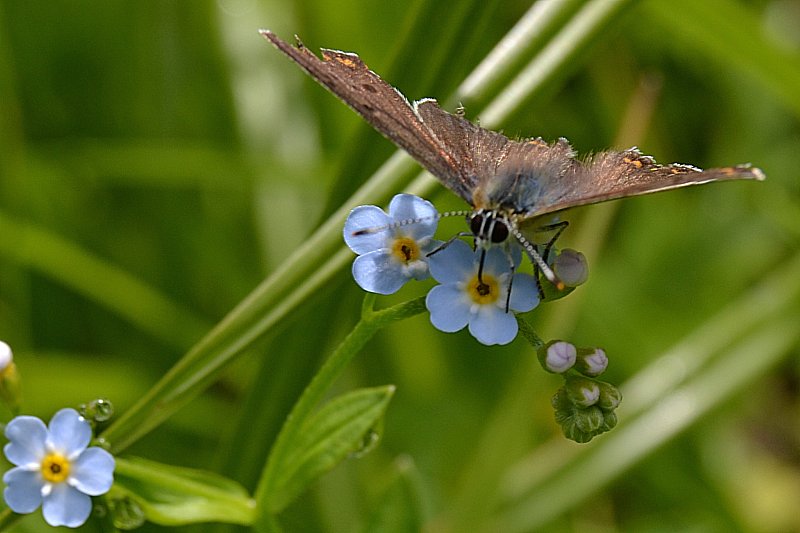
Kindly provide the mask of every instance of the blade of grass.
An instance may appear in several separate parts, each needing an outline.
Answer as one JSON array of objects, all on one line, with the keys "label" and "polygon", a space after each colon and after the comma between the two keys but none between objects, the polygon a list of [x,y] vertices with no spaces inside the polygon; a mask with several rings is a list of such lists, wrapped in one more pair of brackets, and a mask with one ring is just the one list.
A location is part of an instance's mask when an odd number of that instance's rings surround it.
[{"label": "blade of grass", "polygon": [[456,102],[480,100],[493,87],[512,70],[514,66],[534,48],[545,41],[559,25],[563,18],[575,10],[578,0],[553,0],[536,2],[459,86],[453,99]]},{"label": "blade of grass", "polygon": [[524,68],[496,99],[481,112],[481,120],[485,127],[493,128],[499,125],[513,113],[527,99],[532,97],[549,83],[573,70],[580,62],[574,60],[623,9],[633,2],[633,0],[597,0],[586,2],[582,7],[540,52]]},{"label": "blade of grass", "polygon": [[189,310],[174,302],[161,293],[130,274],[89,253],[72,242],[42,228],[17,221],[0,212],[0,252],[26,266],[59,281],[89,299],[105,306],[166,344],[177,349],[186,349],[209,328],[208,324]]}]

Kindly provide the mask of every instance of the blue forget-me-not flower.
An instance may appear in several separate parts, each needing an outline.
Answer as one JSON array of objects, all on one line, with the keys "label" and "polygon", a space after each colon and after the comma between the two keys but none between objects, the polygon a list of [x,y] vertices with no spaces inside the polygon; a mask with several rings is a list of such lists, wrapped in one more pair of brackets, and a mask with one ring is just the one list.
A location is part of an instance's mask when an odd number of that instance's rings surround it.
[{"label": "blue forget-me-not flower", "polygon": [[433,239],[439,216],[435,208],[430,202],[411,194],[397,194],[390,203],[388,214],[376,206],[359,206],[352,210],[345,223],[344,230],[344,241],[358,255],[353,264],[352,270],[354,278],[360,287],[367,291],[380,294],[391,294],[397,291],[410,279],[426,279],[429,274],[426,254],[442,243]]},{"label": "blue forget-me-not flower", "polygon": [[86,521],[92,509],[91,497],[106,493],[112,487],[115,464],[113,456],[102,448],[88,446],[92,437],[91,425],[73,409],[66,408],[59,411],[53,416],[48,427],[38,418],[31,416],[18,416],[11,420],[4,430],[9,442],[4,448],[5,455],[15,467],[5,473],[2,479],[5,483],[4,498],[10,509],[17,513],[31,513],[41,505],[45,521],[52,526],[78,527]]},{"label": "blue forget-me-not flower", "polygon": [[[538,305],[539,297],[536,282],[533,276],[521,273],[513,274],[510,299],[507,294],[512,274],[507,253],[497,245],[484,251],[480,249],[473,251],[464,241],[455,241],[429,258],[431,274],[441,285],[435,286],[427,295],[426,302],[432,324],[441,331],[454,332],[468,326],[471,334],[482,343],[488,345],[509,343],[517,336],[518,324],[512,311],[523,312],[530,311]],[[478,271],[481,255],[485,252],[483,270],[479,279]]]}]

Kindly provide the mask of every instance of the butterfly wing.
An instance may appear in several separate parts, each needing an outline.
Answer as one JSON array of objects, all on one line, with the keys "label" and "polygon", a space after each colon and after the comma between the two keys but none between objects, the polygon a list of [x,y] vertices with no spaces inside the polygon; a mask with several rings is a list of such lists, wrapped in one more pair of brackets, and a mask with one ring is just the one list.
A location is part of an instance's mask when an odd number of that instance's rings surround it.
[{"label": "butterfly wing", "polygon": [[356,54],[322,48],[322,60],[300,43],[296,47],[287,43],[268,30],[260,31],[273,45],[303,68],[311,76],[358,113],[378,131],[404,150],[441,181],[469,202],[471,197],[467,179],[458,159],[454,157],[440,140],[423,122],[405,97],[368,68]]},{"label": "butterfly wing", "polygon": [[660,165],[634,148],[620,152],[602,152],[583,162],[575,159],[575,153],[565,138],[551,144],[538,139],[519,142],[510,140],[502,134],[483,129],[460,116],[447,113],[433,100],[427,99],[411,105],[405,97],[368,68],[356,54],[323,49],[321,59],[300,44],[294,48],[267,30],[261,30],[263,35],[319,82],[361,115],[377,130],[408,153],[448,187],[478,209],[499,209],[530,218],[582,205],[716,181],[732,179],[765,179],[761,170],[744,165],[703,170],[680,164]]},{"label": "butterfly wing", "polygon": [[573,207],[693,185],[697,185],[715,181],[738,179],[763,180],[765,176],[760,169],[742,165],[702,170],[692,166],[679,164],[659,165],[650,157],[642,154],[635,148],[619,152],[612,151],[599,153],[584,162],[575,160],[559,175],[549,175],[541,183],[541,193],[529,207],[525,215],[530,217],[550,213]]},{"label": "butterfly wing", "polygon": [[505,160],[510,148],[514,143],[502,134],[484,129],[458,115],[451,114],[441,109],[434,99],[425,99],[414,103],[416,112],[425,125],[433,132],[447,150],[459,163],[462,169],[461,183],[456,184],[444,183],[449,187],[455,190],[471,204],[475,207],[481,208],[480,194],[474,196],[481,183],[496,174],[498,166]]}]

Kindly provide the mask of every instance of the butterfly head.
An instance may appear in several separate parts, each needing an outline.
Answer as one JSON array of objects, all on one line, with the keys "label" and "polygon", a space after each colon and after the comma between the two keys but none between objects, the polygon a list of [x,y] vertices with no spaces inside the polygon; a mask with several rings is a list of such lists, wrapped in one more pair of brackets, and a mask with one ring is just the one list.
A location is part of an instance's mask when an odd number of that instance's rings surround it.
[{"label": "butterfly head", "polygon": [[479,246],[484,247],[505,242],[511,233],[513,225],[510,219],[505,215],[495,210],[491,210],[479,209],[468,214],[467,219],[470,229],[476,240]]},{"label": "butterfly head", "polygon": [[565,285],[555,274],[550,266],[545,262],[536,246],[523,235],[513,217],[505,211],[494,209],[478,209],[469,213],[466,218],[477,246],[486,249],[495,245],[500,245],[508,241],[509,237],[513,237],[525,251],[528,256],[534,264],[555,287],[560,291],[565,289]]}]

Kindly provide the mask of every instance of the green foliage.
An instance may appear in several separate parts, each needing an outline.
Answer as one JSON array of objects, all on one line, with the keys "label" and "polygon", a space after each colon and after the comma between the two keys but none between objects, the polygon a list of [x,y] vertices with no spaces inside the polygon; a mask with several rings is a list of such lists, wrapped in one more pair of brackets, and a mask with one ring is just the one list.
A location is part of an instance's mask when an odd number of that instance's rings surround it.
[{"label": "green foliage", "polygon": [[[179,467],[150,467],[146,477],[161,475],[242,503],[239,524],[251,521],[244,502],[292,485],[277,515],[262,513],[260,527],[277,531],[415,531],[563,531],[588,529],[792,531],[800,529],[796,512],[798,467],[784,451],[800,447],[796,424],[800,295],[800,153],[800,54],[798,5],[792,0],[571,1],[537,2],[535,23],[519,33],[504,60],[487,59],[488,76],[470,74],[529,9],[530,2],[303,0],[120,3],[18,2],[0,0],[0,338],[13,346],[23,388],[22,412],[47,418],[62,407],[107,396],[118,413],[103,435],[115,450],[233,478],[244,490],[215,478],[186,476]],[[341,244],[341,223],[352,206],[383,203],[399,190],[425,191],[441,211],[465,207],[427,176],[411,182],[420,169],[257,36],[263,26],[288,39],[296,32],[312,50],[321,46],[357,51],[370,67],[412,99],[435,96],[450,111],[463,102],[468,117],[513,136],[568,137],[582,153],[635,144],[660,160],[714,166],[750,161],[766,170],[767,182],[710,185],[575,210],[558,244],[587,254],[590,274],[587,284],[525,316],[540,337],[604,347],[611,363],[603,379],[623,385],[617,427],[582,448],[564,439],[549,405],[560,379],[540,370],[532,347],[521,339],[502,349],[480,346],[467,334],[435,332],[424,316],[375,327],[312,395],[286,442],[287,413],[358,319],[362,295],[347,272],[352,255]],[[327,471],[381,418],[390,394],[380,383],[396,387],[379,444],[370,454]],[[376,302],[379,309],[421,295],[428,286],[420,284]],[[148,464],[122,460],[119,481],[132,483]],[[238,526],[183,525],[180,531],[234,531]],[[18,531],[47,531],[39,519],[24,517]],[[312,434],[345,412],[353,409],[336,431]],[[326,457],[314,444],[336,441],[336,457]],[[398,470],[397,456],[412,456],[416,471]],[[462,231],[462,221],[447,220],[440,231]],[[151,521],[141,531],[169,531]]]},{"label": "green foliage", "polygon": [[393,386],[368,389],[361,389],[341,395],[328,403],[317,413],[309,418],[303,423],[299,437],[292,444],[291,453],[285,458],[283,463],[276,466],[276,479],[270,487],[271,491],[263,493],[263,499],[269,512],[275,514],[279,512],[323,473],[327,472],[348,455],[356,452],[362,447],[365,437],[380,420],[394,391]]},{"label": "green foliage", "polygon": [[255,503],[241,486],[220,475],[195,469],[180,468],[139,458],[117,458],[114,488],[109,498],[129,498],[142,509],[148,520],[154,523],[171,526],[202,522],[222,522],[244,524],[252,523],[255,512]]}]

